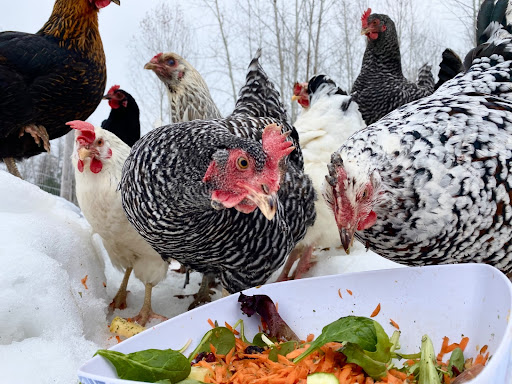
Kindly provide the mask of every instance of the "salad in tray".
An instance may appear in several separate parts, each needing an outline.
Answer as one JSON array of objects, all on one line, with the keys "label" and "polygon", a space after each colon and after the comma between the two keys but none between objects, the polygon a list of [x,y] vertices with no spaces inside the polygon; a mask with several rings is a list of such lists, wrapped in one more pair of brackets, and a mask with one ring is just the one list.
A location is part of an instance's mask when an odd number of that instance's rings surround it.
[{"label": "salad in tray", "polygon": [[422,336],[420,352],[410,354],[400,351],[400,332],[395,330],[390,337],[378,322],[370,318],[354,316],[343,317],[325,326],[316,338],[311,334],[301,341],[279,315],[276,306],[267,295],[247,296],[241,293],[239,299],[243,313],[249,316],[256,314],[261,316],[262,324],[260,332],[250,338],[244,332],[243,319],[232,325],[227,324],[221,325],[209,319],[212,328],[203,337],[198,346],[187,356],[183,353],[187,346],[178,351],[169,349],[163,350],[152,349],[126,354],[110,350],[98,350],[98,354],[110,361],[121,379],[166,384],[228,383],[251,384],[265,383],[286,384],[375,384],[379,383],[398,384],[459,384],[470,380],[480,373],[489,358],[485,345],[475,358],[465,358],[464,351],[469,339],[465,337],[458,343],[452,343],[445,337],[440,351],[436,355],[431,339],[426,335]]}]

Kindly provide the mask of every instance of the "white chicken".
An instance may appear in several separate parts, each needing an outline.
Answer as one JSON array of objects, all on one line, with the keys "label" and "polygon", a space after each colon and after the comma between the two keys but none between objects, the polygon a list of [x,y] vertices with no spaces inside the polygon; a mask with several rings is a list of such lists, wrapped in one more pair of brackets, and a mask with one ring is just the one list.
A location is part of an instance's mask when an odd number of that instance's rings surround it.
[{"label": "white chicken", "polygon": [[122,207],[120,192],[117,189],[121,177],[122,167],[130,152],[130,147],[111,132],[82,121],[74,121],[66,123],[75,129],[75,143],[72,159],[75,170],[76,188],[77,199],[81,210],[95,232],[99,234],[114,266],[119,269],[125,271],[122,283],[110,306],[111,309],[126,309],[127,285],[132,270],[137,278],[145,284],[145,295],[143,305],[139,313],[133,320],[144,326],[149,319],[167,320],[167,318],[152,311],[151,302],[152,288],[165,278],[168,268],[168,263],[162,260],[160,256],[138,233],[128,221]]},{"label": "white chicken", "polygon": [[330,154],[342,143],[356,131],[366,126],[355,102],[340,89],[332,79],[324,75],[318,75],[311,78],[308,83],[296,84],[294,88],[294,99],[304,108],[294,124],[299,136],[304,159],[305,173],[311,177],[318,198],[315,205],[317,215],[314,225],[309,227],[305,237],[290,256],[278,280],[286,280],[294,262],[300,256],[300,260],[293,274],[293,278],[299,278],[309,267],[314,248],[324,249],[338,246],[340,242],[332,211],[324,201],[321,193],[327,167],[330,160]]}]

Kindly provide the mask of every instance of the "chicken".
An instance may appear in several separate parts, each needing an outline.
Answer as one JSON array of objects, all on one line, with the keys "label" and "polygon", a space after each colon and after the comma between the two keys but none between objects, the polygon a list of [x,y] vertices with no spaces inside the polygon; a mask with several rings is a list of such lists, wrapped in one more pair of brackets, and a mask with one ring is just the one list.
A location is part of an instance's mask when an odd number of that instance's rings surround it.
[{"label": "chicken", "polygon": [[[295,84],[293,99],[298,101],[304,108],[294,124],[298,132],[303,156],[305,173],[311,176],[317,196],[321,195],[326,167],[329,162],[331,153],[338,149],[340,143],[342,143],[356,131],[366,126],[356,104],[351,96],[347,96],[345,92],[339,88],[333,80],[324,75],[318,75],[311,78],[308,83]],[[285,280],[290,278],[289,274],[297,257],[301,257],[291,278],[300,278],[303,273],[307,271],[311,264],[311,255],[316,246],[322,249],[339,246],[339,233],[333,225],[333,217],[332,213],[321,196],[315,203],[316,217],[314,225],[308,228],[305,238],[298,244],[296,249],[288,259],[278,280]],[[308,89],[305,96],[303,89]]]},{"label": "chicken", "polygon": [[288,123],[285,110],[279,99],[279,95],[259,64],[260,50],[250,64],[245,86],[241,88],[234,112],[224,119],[198,120],[160,127],[141,138],[132,149],[124,167],[120,186],[123,204],[128,219],[142,236],[156,249],[165,260],[172,258],[193,269],[203,273],[212,273],[220,277],[223,287],[230,293],[265,283],[272,273],[280,267],[297,242],[303,238],[307,227],[314,222],[314,191],[310,179],[303,173],[303,161],[296,130]]},{"label": "chicken", "polygon": [[76,119],[85,120],[91,115],[101,100],[106,86],[106,75],[105,56],[98,27],[98,11],[112,2],[119,4],[119,0],[56,0],[53,11],[48,20],[36,34],[8,31],[0,33],[0,158],[3,158],[10,172],[20,177],[14,159],[30,157],[50,149],[50,141],[67,133],[71,129],[64,123]]},{"label": "chicken", "polygon": [[75,130],[75,143],[72,160],[75,169],[76,189],[76,194],[79,205],[85,217],[95,232],[100,235],[113,265],[117,268],[125,271],[122,283],[110,306],[111,309],[126,309],[127,285],[132,270],[137,278],[145,284],[145,294],[144,303],[140,312],[132,319],[142,325],[151,319],[165,320],[167,318],[152,312],[151,299],[152,288],[165,278],[168,268],[168,263],[162,260],[160,256],[135,230],[128,221],[122,208],[120,192],[117,188],[121,177],[122,166],[130,151],[130,147],[124,143],[114,134],[99,127],[95,128],[92,124],[80,121],[72,121],[67,124]]},{"label": "chicken", "polygon": [[434,81],[430,65],[424,65],[419,70],[417,83],[409,82],[402,74],[401,57],[398,38],[394,23],[387,15],[379,14],[372,14],[369,8],[362,16],[362,29],[361,33],[367,36],[367,45],[364,53],[361,70],[353,85],[352,93],[366,124],[371,124],[398,107],[407,103],[429,95],[434,91]]},{"label": "chicken", "polygon": [[121,89],[119,85],[115,85],[110,88],[108,92],[103,98],[107,100],[111,109],[109,117],[102,122],[101,127],[113,133],[126,144],[130,147],[140,138],[140,113],[139,108],[134,98],[127,92]]},{"label": "chicken", "polygon": [[442,56],[442,60],[439,66],[438,81],[435,85],[433,90],[437,90],[442,84],[451,79],[464,70],[463,64],[459,56],[451,49],[448,48],[443,51]]},{"label": "chicken", "polygon": [[153,70],[158,77],[167,87],[173,123],[189,121],[197,119],[217,119],[222,117],[216,105],[213,101],[206,83],[196,69],[182,57],[175,53],[170,52],[156,54],[143,68]]},{"label": "chicken", "polygon": [[478,16],[479,38],[484,42],[466,56],[466,71],[443,84],[434,94],[401,107],[372,125],[357,132],[332,154],[324,192],[325,197],[333,211],[343,247],[348,250],[354,236],[370,249],[383,256],[400,263],[414,265],[478,262],[489,263],[508,274],[512,269],[512,83],[512,35],[494,20],[503,20],[508,0],[484,0]]}]

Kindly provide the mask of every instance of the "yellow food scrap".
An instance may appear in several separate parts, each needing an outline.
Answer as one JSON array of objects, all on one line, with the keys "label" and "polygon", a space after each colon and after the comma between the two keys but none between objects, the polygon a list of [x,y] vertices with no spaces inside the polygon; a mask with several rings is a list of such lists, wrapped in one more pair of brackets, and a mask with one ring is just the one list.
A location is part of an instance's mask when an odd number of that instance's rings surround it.
[{"label": "yellow food scrap", "polygon": [[191,366],[191,371],[187,379],[192,379],[204,382],[207,376],[211,376],[211,372],[208,368],[195,366]]},{"label": "yellow food scrap", "polygon": [[112,321],[110,328],[110,332],[128,338],[137,334],[145,330],[146,328],[136,323],[132,323],[125,319],[120,317],[115,317]]}]

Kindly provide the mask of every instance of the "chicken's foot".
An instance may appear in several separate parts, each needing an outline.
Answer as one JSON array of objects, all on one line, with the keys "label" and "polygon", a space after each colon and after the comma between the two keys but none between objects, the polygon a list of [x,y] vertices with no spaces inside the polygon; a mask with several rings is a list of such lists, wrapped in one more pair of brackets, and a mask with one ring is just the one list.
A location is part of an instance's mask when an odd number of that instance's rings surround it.
[{"label": "chicken's foot", "polygon": [[210,290],[211,286],[215,284],[215,276],[212,274],[204,274],[202,280],[199,290],[194,296],[194,301],[190,304],[188,308],[189,310],[197,307],[208,302],[211,302],[211,296],[215,293]]},{"label": "chicken's foot", "polygon": [[139,314],[131,319],[144,327],[149,320],[155,319],[163,321],[168,320],[168,318],[152,311],[151,298],[153,285],[148,282],[145,286],[145,291],[144,302]]},{"label": "chicken's foot", "polygon": [[[297,279],[301,278],[303,274],[307,272],[317,261],[312,261],[313,245],[305,246],[300,246],[296,247],[290,254],[288,257],[281,273],[277,279],[277,282],[290,280]],[[295,269],[290,277],[290,272],[293,265],[298,258],[299,260]]]},{"label": "chicken's foot", "polygon": [[29,133],[34,139],[34,140],[39,147],[42,141],[44,148],[47,152],[50,152],[50,145],[49,136],[45,127],[41,125],[30,124],[22,128],[19,134],[19,137],[23,136],[25,133]]},{"label": "chicken's foot", "polygon": [[4,158],[3,160],[6,165],[8,171],[13,175],[18,177],[23,180],[23,179],[17,167],[16,162],[14,158]]},{"label": "chicken's foot", "polygon": [[110,310],[121,309],[125,309],[127,306],[127,286],[130,275],[132,271],[132,267],[126,268],[126,270],[122,281],[118,291],[113,299],[113,300],[109,306]]},{"label": "chicken's foot", "polygon": [[302,254],[303,248],[302,246],[296,246],[292,252],[291,252],[286,261],[281,273],[277,279],[276,282],[286,281],[290,279],[289,275],[292,267],[296,260],[300,258],[301,254]]}]

